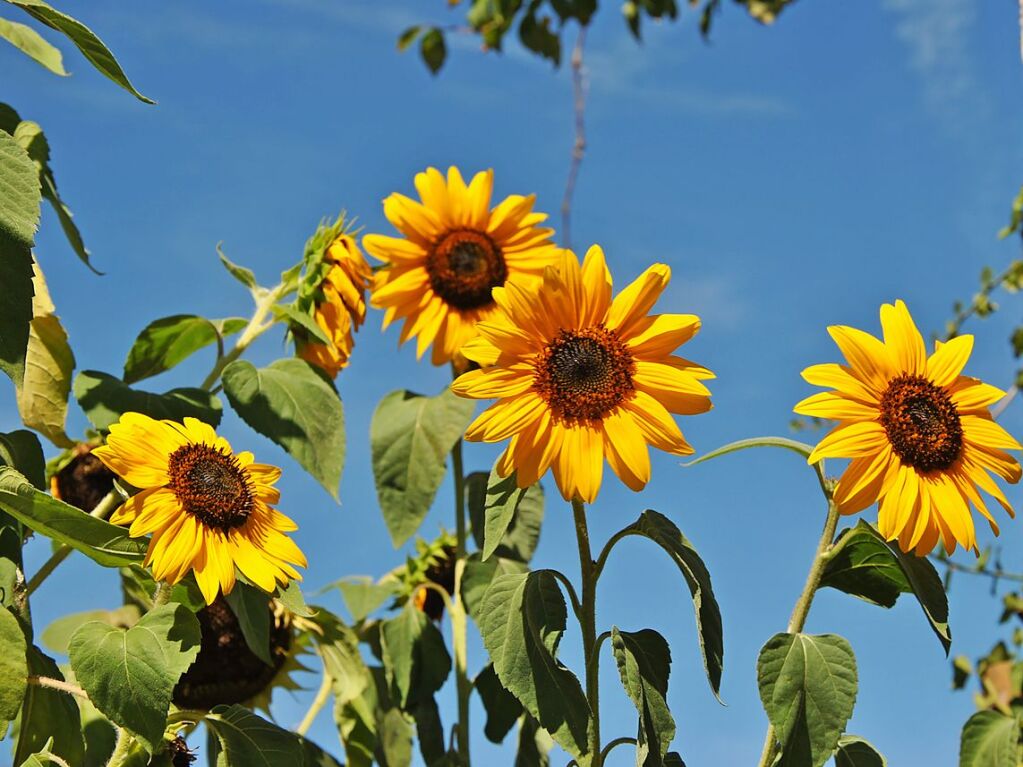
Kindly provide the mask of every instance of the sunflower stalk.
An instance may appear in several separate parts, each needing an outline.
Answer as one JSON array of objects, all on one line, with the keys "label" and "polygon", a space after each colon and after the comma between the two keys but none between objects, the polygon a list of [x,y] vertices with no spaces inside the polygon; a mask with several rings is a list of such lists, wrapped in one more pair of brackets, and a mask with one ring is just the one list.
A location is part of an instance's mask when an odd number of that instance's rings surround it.
[{"label": "sunflower stalk", "polygon": [[462,442],[460,438],[452,449],[452,468],[454,479],[456,535],[456,554],[453,596],[449,604],[452,628],[452,641],[455,670],[458,720],[456,725],[457,737],[457,749],[465,767],[471,764],[469,725],[470,701],[472,686],[467,669],[467,617],[461,597],[461,586],[467,555],[467,525],[465,504],[464,471],[462,452]]},{"label": "sunflower stalk", "polygon": [[592,555],[587,523],[585,505],[581,500],[573,499],[572,503],[579,553],[582,585],[581,612],[580,620],[583,638],[586,695],[591,714],[589,733],[589,753],[593,756],[592,767],[601,767],[604,756],[601,750],[599,700],[599,647],[596,629],[596,586],[598,574]]},{"label": "sunflower stalk", "polygon": [[[822,534],[802,592],[795,605],[786,630],[790,634],[802,633],[816,593],[820,585],[827,563],[830,558],[839,518],[839,509],[833,497],[833,488],[830,483],[822,482],[822,487],[827,503],[827,516]],[[766,735],[759,767],[772,767],[778,754],[778,746],[773,725],[769,725]]]},{"label": "sunflower stalk", "polygon": [[107,767],[121,767],[129,764],[132,759],[133,743],[133,738],[125,728],[117,727],[117,738],[114,750],[107,764]]}]

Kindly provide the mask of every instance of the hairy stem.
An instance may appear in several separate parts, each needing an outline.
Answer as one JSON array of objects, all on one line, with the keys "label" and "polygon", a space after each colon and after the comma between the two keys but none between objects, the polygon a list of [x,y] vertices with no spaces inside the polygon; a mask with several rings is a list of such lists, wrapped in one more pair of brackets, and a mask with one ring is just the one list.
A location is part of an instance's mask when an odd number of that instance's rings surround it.
[{"label": "hairy stem", "polygon": [[88,695],[81,687],[67,682],[49,677],[36,675],[28,675],[27,680],[28,684],[58,690],[74,696],[88,700]]},{"label": "hairy stem", "polygon": [[601,767],[603,756],[601,752],[599,696],[599,647],[596,630],[596,574],[595,563],[592,557],[585,507],[582,501],[573,498],[572,504],[579,554],[582,584],[581,615],[585,669],[586,694],[592,716],[589,734],[590,740],[588,752],[593,756],[592,767]]},{"label": "hairy stem", "polygon": [[330,696],[332,685],[332,677],[324,670],[321,685],[308,710],[300,723],[295,730],[298,735],[305,736]]},{"label": "hairy stem", "polygon": [[456,536],[456,553],[454,591],[450,606],[454,663],[455,667],[458,721],[456,726],[458,751],[465,766],[471,765],[469,721],[472,684],[467,672],[467,618],[461,596],[461,588],[467,553],[467,530],[462,449],[462,439],[452,448],[452,465],[454,480]]},{"label": "hairy stem", "polygon": [[[838,508],[827,485],[823,485],[828,505],[827,515],[823,531],[803,589],[791,615],[786,631],[790,634],[800,633],[804,628],[816,592],[819,587],[834,539],[839,517]],[[778,746],[773,725],[769,724],[759,765],[761,767],[772,767],[778,752]]]},{"label": "hairy stem", "polygon": [[114,750],[107,764],[107,767],[120,767],[128,762],[131,755],[133,741],[132,737],[125,728],[117,727],[117,738]]},{"label": "hairy stem", "polygon": [[152,599],[152,609],[168,603],[174,586],[165,581],[160,581],[157,586]]},{"label": "hairy stem", "polygon": [[574,126],[574,141],[572,146],[570,165],[561,207],[562,225],[562,235],[564,247],[571,248],[571,214],[574,192],[586,147],[585,118],[587,87],[583,62],[583,57],[586,35],[586,27],[581,25],[571,57],[571,66],[573,90]]}]

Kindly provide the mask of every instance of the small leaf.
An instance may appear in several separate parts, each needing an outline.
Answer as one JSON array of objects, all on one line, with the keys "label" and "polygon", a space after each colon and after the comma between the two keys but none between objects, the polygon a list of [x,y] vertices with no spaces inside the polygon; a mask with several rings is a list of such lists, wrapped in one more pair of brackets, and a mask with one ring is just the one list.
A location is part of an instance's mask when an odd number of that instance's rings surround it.
[{"label": "small leaf", "polygon": [[33,261],[34,278],[33,316],[26,353],[24,377],[20,385],[16,386],[16,397],[18,409],[24,424],[42,434],[59,447],[68,448],[74,445],[65,432],[65,423],[75,359],[68,342],[68,336],[56,314],[43,274],[37,263]]},{"label": "small leaf", "polygon": [[887,761],[874,746],[864,739],[856,736],[844,735],[840,738],[835,756],[835,767],[887,767]]},{"label": "small leaf", "polygon": [[443,684],[451,671],[451,659],[446,649],[443,637],[431,620],[410,601],[396,617],[384,621],[381,625],[381,642],[384,666],[388,679],[397,693],[397,703],[404,709],[408,709],[433,696]]},{"label": "small leaf", "polygon": [[960,748],[959,767],[1017,767],[1020,742],[1020,719],[1016,716],[1008,716],[996,711],[980,711],[969,718],[963,727]]},{"label": "small leaf", "polygon": [[370,430],[373,469],[379,503],[394,546],[399,548],[416,532],[428,512],[445,474],[446,457],[465,431],[474,410],[475,401],[458,398],[447,389],[438,396],[428,397],[405,391],[395,391],[383,398],[373,415]]},{"label": "small leaf", "polygon": [[101,40],[85,25],[73,18],[55,9],[42,0],[6,0],[11,4],[20,7],[40,22],[66,35],[97,70],[145,103],[155,103],[137,91],[130,82],[113,55]]},{"label": "small leaf", "polygon": [[507,691],[498,679],[492,664],[489,664],[478,673],[473,685],[480,697],[487,715],[487,719],[484,731],[485,736],[493,743],[501,743],[523,713],[523,708],[514,695]]},{"label": "small leaf", "polygon": [[530,573],[501,575],[494,579],[487,592],[479,624],[484,643],[491,657],[495,671],[502,685],[518,699],[523,706],[582,767],[587,767],[594,756],[588,752],[589,707],[578,678],[555,658],[559,643],[566,626],[566,605],[554,576],[548,571],[542,570]]},{"label": "small leaf", "polygon": [[[20,726],[14,756],[14,764],[21,764],[32,754],[41,751],[45,747],[71,765],[83,764],[84,756],[84,742],[78,705],[73,698],[64,692],[54,689],[31,685],[27,688],[20,716]],[[53,660],[34,647],[29,647],[27,653],[28,673],[64,681],[64,677]]]},{"label": "small leaf", "polygon": [[239,582],[231,592],[225,597],[238,622],[247,646],[257,657],[269,666],[274,666],[270,653],[270,625],[271,617],[268,596],[257,588]]},{"label": "small leaf", "polygon": [[200,626],[194,615],[184,606],[167,604],[154,608],[127,631],[98,621],[84,624],[72,636],[69,647],[70,662],[76,678],[97,708],[117,725],[130,729],[151,754],[157,752],[161,746],[173,687],[199,654]]},{"label": "small leaf", "polygon": [[143,329],[131,347],[124,365],[123,381],[130,384],[171,369],[197,351],[216,342],[218,338],[217,327],[208,319],[194,315],[175,315],[153,321]]},{"label": "small leaf", "polygon": [[637,766],[660,767],[677,729],[666,700],[671,659],[669,645],[658,632],[648,629],[637,632],[622,632],[613,626],[611,638],[612,648],[623,686],[639,712],[639,731],[637,747]]},{"label": "small leaf", "polygon": [[48,42],[33,29],[26,25],[0,18],[0,37],[5,39],[42,66],[57,75],[64,76],[68,74],[63,68],[61,51]]},{"label": "small leaf", "polygon": [[211,710],[205,721],[218,739],[220,750],[216,763],[216,767],[279,767],[283,765],[303,765],[303,748],[295,735],[262,718],[239,705],[220,705]]},{"label": "small leaf", "polygon": [[[503,483],[509,482],[514,485],[514,475],[503,481],[493,473],[474,472],[467,477],[465,482],[467,507],[469,512],[473,535],[480,549],[484,548],[487,515],[493,515],[494,509],[488,509],[488,503],[495,502],[499,508],[503,496],[513,502],[514,507],[508,525],[493,552],[499,556],[527,563],[532,559],[538,544],[544,515],[544,495],[542,486],[539,482],[518,493],[504,494],[502,488],[511,488]],[[493,497],[488,495],[492,479],[496,493]]]},{"label": "small leaf", "polygon": [[125,605],[114,610],[95,610],[71,614],[60,617],[48,625],[41,635],[41,640],[44,646],[49,650],[63,655],[67,654],[71,637],[78,628],[85,623],[97,621],[105,623],[109,625],[126,629],[136,624],[141,616],[139,608],[134,605]]},{"label": "small leaf", "polygon": [[276,304],[272,309],[274,316],[280,319],[290,320],[292,324],[300,327],[312,340],[325,345],[331,345],[332,341],[309,314],[301,311],[293,304]]},{"label": "small leaf", "polygon": [[720,456],[746,449],[758,447],[776,447],[794,451],[808,458],[813,450],[813,446],[792,439],[777,437],[759,437],[739,440],[723,446],[682,465],[688,468]]},{"label": "small leaf", "polygon": [[782,751],[779,767],[822,767],[834,752],[854,707],[857,691],[857,677],[855,657],[847,641],[836,635],[777,634],[762,648],[758,660],[758,682],[761,699]]},{"label": "small leaf", "polygon": [[400,52],[407,50],[419,35],[422,29],[421,25],[415,25],[404,30],[399,37],[397,41],[397,47]]},{"label": "small leaf", "polygon": [[79,373],[74,381],[73,392],[77,401],[95,428],[99,430],[106,430],[126,412],[138,412],[156,419],[167,419],[181,422],[185,416],[195,417],[214,427],[219,425],[222,415],[222,407],[218,398],[206,391],[196,388],[176,388],[161,394],[152,393],[132,388],[113,376],[102,372],[86,370]]},{"label": "small leaf", "polygon": [[231,276],[246,287],[252,290],[259,286],[253,271],[245,267],[236,264],[229,259],[223,251],[219,243],[216,248],[221,263]]},{"label": "small leaf", "polygon": [[66,544],[82,552],[101,565],[108,567],[126,566],[144,559],[148,544],[145,539],[133,539],[128,536],[128,530],[91,516],[81,510],[63,503],[36,489],[19,473],[7,467],[0,467],[0,508],[29,528],[58,542]]},{"label": "small leaf", "polygon": [[339,581],[335,584],[340,591],[345,604],[354,621],[358,622],[363,620],[378,609],[396,593],[396,584],[392,582],[375,583],[369,577],[350,577]]},{"label": "small leaf", "polygon": [[278,586],[276,595],[276,599],[288,609],[293,614],[305,618],[312,617],[313,613],[306,603],[300,587],[296,581],[291,581],[283,587]]},{"label": "small leaf", "polygon": [[223,372],[224,391],[233,408],[249,426],[282,447],[336,499],[345,457],[344,413],[341,401],[332,384],[327,381],[308,363],[299,359],[280,359],[266,367],[258,369],[247,361],[239,360],[228,365]]},{"label": "small leaf", "polygon": [[9,609],[0,608],[0,721],[10,721],[14,719],[22,705],[27,685],[28,668],[26,656],[27,649],[25,638],[18,620]]},{"label": "small leaf", "polygon": [[446,58],[446,45],[443,32],[434,26],[423,34],[420,41],[420,50],[423,61],[433,74],[437,74],[443,66]]}]

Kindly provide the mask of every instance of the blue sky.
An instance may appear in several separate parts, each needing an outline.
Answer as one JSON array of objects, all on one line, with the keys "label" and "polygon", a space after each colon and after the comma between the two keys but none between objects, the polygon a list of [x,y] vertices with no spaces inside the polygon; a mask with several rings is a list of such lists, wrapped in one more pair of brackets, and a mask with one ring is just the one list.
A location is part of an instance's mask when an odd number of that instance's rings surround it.
[{"label": "blue sky", "polygon": [[[674,25],[646,25],[644,45],[632,43],[613,4],[605,3],[589,41],[589,147],[576,195],[575,245],[603,244],[619,286],[656,260],[671,264],[674,277],[660,310],[699,313],[705,326],[686,354],[715,370],[713,412],[682,423],[698,453],[742,437],[787,433],[792,404],[811,392],[797,374],[807,365],[837,358],[825,326],[846,323],[877,333],[879,303],[904,297],[923,329],[941,328],[954,299],[971,295],[981,266],[1006,264],[1019,244],[996,239],[1021,178],[1019,46],[1015,4],[943,0],[884,0],[878,3],[798,3],[770,30],[727,3],[708,45],[700,40],[691,11]],[[216,264],[215,243],[267,282],[300,257],[303,242],[320,217],[347,207],[370,231],[389,232],[379,201],[392,190],[410,192],[413,173],[431,164],[495,170],[497,194],[536,192],[539,209],[557,212],[572,139],[569,77],[510,46],[503,56],[481,54],[474,40],[455,38],[445,71],[432,79],[414,55],[395,52],[395,36],[411,22],[457,22],[441,0],[356,0],[138,1],[78,0],[62,4],[103,36],[140,89],[160,104],[146,107],[101,78],[66,45],[66,81],[5,50],[4,100],[44,126],[58,180],[105,277],[93,277],[71,254],[47,212],[36,248],[81,368],[119,372],[135,334],[152,319],[185,311],[215,317],[248,314],[248,297]],[[675,746],[691,766],[755,762],[766,723],[755,688],[755,659],[762,642],[785,626],[820,532],[823,510],[812,472],[793,454],[759,450],[683,470],[672,456],[655,455],[653,481],[641,497],[608,480],[591,514],[593,536],[602,541],[649,506],[673,518],[697,546],[711,570],[724,617],[726,649],[721,707],[703,679],[688,595],[671,563],[640,540],[625,541],[613,557],[600,591],[599,624],[661,630],[674,647],[670,701],[679,724]],[[396,385],[433,394],[447,382],[447,370],[416,364],[412,349],[396,350],[396,332],[381,333],[376,313],[359,336],[353,364],[339,380],[348,420],[348,454],[339,507],[281,451],[230,415],[221,430],[235,445],[285,467],[282,508],[299,521],[298,541],[310,557],[307,592],[346,574],[381,574],[400,562],[375,507],[366,436],[372,408]],[[896,764],[955,765],[960,726],[973,709],[969,694],[950,692],[950,668],[916,604],[904,598],[891,612],[825,591],[816,601],[807,630],[846,635],[857,653],[861,688],[849,731],[869,738]],[[116,605],[116,579],[75,557],[49,581],[32,605],[39,625],[65,612]],[[957,577],[951,593],[953,654],[981,655],[996,638],[999,606],[984,581]],[[981,324],[969,372],[1007,386],[1013,371],[1007,337],[1016,308],[1010,299],[1005,313]],[[535,565],[577,572],[569,508],[551,499]],[[603,658],[603,719],[607,737],[635,734],[634,714],[608,655]],[[151,383],[156,390],[198,383],[212,363],[207,354]],[[1009,522],[1000,541],[1008,568],[1023,561],[1020,526]],[[281,700],[274,714],[287,727],[299,721],[311,694]],[[446,486],[422,530],[450,526],[451,493]],[[512,756],[476,735],[476,764],[508,764]],[[17,428],[12,389],[0,382],[0,431]],[[261,364],[287,353],[278,336],[261,341],[250,358]],[[322,714],[311,735],[338,753],[329,713]],[[494,450],[472,447],[466,461],[471,469],[489,468]],[[563,640],[563,660],[579,668],[578,634]],[[30,568],[44,560],[47,545],[30,545]],[[1017,432],[1022,418],[1015,404],[1004,423]],[[477,669],[483,652],[474,640],[470,662]],[[441,692],[449,723],[453,688]],[[609,767],[632,763],[623,748]],[[71,431],[85,428],[76,410]]]}]

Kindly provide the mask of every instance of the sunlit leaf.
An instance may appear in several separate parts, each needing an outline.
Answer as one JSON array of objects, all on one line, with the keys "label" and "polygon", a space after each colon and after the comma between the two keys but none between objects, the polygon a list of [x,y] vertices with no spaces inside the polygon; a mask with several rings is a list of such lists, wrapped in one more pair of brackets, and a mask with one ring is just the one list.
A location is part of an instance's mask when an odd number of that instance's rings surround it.
[{"label": "sunlit leaf", "polygon": [[64,76],[68,74],[63,68],[61,51],[48,42],[32,28],[26,25],[0,18],[0,37],[6,40],[42,66],[57,75]]},{"label": "sunlit leaf", "polygon": [[138,412],[156,419],[167,419],[181,422],[185,416],[195,417],[215,427],[219,425],[222,415],[222,406],[217,396],[198,388],[176,388],[160,394],[134,389],[111,375],[97,371],[85,370],[76,376],[73,386],[74,396],[94,427],[100,430],[106,430],[126,412]]},{"label": "sunlit leaf", "polygon": [[997,711],[980,711],[971,716],[963,727],[960,746],[959,767],[1017,767],[1021,733],[1019,716],[1009,716]]},{"label": "sunlit leaf", "polygon": [[[130,384],[171,369],[197,351],[215,343],[219,336],[216,322],[196,315],[176,315],[156,320],[144,328],[131,347],[124,366],[123,381]],[[247,323],[238,317],[219,321],[228,332],[235,332]]]},{"label": "sunlit leaf", "polygon": [[141,616],[140,609],[134,605],[126,605],[113,610],[94,610],[66,615],[56,619],[48,625],[41,635],[41,642],[49,650],[66,656],[71,637],[78,628],[85,623],[97,621],[113,626],[126,629],[136,624]]},{"label": "sunlit leaf", "polygon": [[12,721],[21,707],[27,685],[28,666],[26,656],[27,648],[24,634],[18,620],[10,610],[0,607],[0,721]]}]

